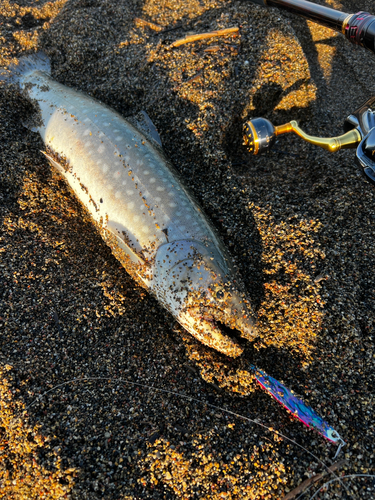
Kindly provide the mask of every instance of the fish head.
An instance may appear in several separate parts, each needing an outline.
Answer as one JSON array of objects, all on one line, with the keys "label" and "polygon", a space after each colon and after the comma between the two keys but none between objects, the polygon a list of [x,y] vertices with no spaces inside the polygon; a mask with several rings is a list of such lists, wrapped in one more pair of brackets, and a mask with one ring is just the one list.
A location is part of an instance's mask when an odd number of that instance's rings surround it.
[{"label": "fish head", "polygon": [[232,357],[237,357],[242,353],[243,348],[238,341],[239,336],[252,341],[256,336],[255,319],[249,302],[246,298],[243,287],[235,271],[215,245],[193,240],[180,240],[160,246],[156,255],[152,290],[159,300],[175,317],[183,327],[204,344]]}]

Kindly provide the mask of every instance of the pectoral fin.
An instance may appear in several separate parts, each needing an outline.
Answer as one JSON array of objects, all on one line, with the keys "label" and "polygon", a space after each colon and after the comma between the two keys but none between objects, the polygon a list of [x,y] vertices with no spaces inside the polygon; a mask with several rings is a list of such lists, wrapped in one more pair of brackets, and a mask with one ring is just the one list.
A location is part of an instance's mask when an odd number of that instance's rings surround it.
[{"label": "pectoral fin", "polygon": [[66,173],[65,169],[55,160],[48,154],[46,152],[42,151],[41,152],[47,159],[51,165],[53,167],[57,169],[57,171],[63,175],[67,174]]},{"label": "pectoral fin", "polygon": [[133,262],[137,264],[144,265],[145,261],[127,244],[122,236],[116,228],[115,224],[110,221],[109,221],[106,228],[107,230],[108,231],[116,237],[118,244],[123,251],[128,255]]}]

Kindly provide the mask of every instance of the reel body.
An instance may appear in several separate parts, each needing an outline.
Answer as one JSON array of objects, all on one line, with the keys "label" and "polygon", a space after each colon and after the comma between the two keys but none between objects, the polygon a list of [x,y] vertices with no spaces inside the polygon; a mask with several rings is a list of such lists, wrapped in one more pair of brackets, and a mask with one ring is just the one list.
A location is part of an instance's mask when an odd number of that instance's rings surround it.
[{"label": "reel body", "polygon": [[362,139],[357,148],[356,155],[357,162],[362,169],[364,174],[369,182],[375,184],[375,96],[372,97],[361,106],[352,114],[347,117],[344,124],[344,129],[349,130],[355,128],[360,132]]}]

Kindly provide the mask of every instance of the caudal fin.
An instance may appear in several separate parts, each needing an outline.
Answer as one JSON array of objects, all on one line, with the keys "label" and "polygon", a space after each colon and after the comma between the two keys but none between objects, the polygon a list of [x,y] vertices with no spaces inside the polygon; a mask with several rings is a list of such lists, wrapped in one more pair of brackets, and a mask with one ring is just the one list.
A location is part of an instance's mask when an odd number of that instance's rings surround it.
[{"label": "caudal fin", "polygon": [[0,67],[0,82],[4,82],[5,86],[14,83],[19,83],[28,74],[38,70],[50,74],[51,71],[49,57],[43,52],[41,51],[36,53],[24,56],[19,59],[17,63],[12,63],[7,70]]}]

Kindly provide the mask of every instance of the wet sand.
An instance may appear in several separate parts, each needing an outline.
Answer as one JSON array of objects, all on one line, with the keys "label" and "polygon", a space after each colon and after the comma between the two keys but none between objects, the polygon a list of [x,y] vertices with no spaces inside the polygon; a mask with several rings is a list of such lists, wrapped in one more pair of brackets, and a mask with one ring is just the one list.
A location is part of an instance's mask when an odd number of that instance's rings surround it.
[{"label": "wet sand", "polygon": [[[375,235],[375,188],[365,181],[355,163],[353,150],[331,155],[292,136],[282,138],[266,157],[251,157],[242,145],[242,123],[253,116],[264,116],[277,125],[296,118],[305,131],[320,136],[340,135],[345,117],[375,92],[374,55],[350,46],[341,35],[274,9],[265,10],[241,1],[197,0],[68,1],[11,3],[0,0],[0,68],[26,52],[42,49],[51,57],[53,78],[95,97],[127,117],[145,109],[157,126],[165,151],[218,230],[241,273],[258,318],[259,338],[235,361],[204,347],[188,334],[124,270],[97,233],[86,213],[43,157],[41,137],[21,124],[32,119],[32,108],[15,89],[0,89],[0,304],[1,346],[0,498],[143,499],[175,498],[280,499],[309,477],[342,458],[348,460],[340,474],[374,474],[374,388],[375,280],[373,270]],[[251,362],[295,391],[339,432],[348,444],[334,461],[335,447],[291,417],[278,403],[260,390],[247,369]],[[314,498],[374,498],[374,479],[344,479],[347,491],[337,481]],[[238,26],[240,33],[169,47],[189,34],[204,33]],[[347,12],[373,9],[372,2],[342,1],[325,3]],[[259,426],[228,413],[223,409],[254,419],[294,440],[304,449]],[[323,483],[322,479],[300,498],[308,499]],[[146,386],[179,393],[189,398],[156,390]],[[136,19],[154,23],[158,29]]]}]

